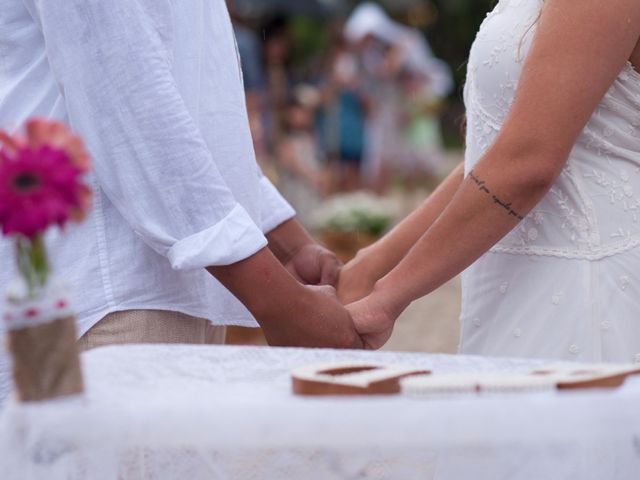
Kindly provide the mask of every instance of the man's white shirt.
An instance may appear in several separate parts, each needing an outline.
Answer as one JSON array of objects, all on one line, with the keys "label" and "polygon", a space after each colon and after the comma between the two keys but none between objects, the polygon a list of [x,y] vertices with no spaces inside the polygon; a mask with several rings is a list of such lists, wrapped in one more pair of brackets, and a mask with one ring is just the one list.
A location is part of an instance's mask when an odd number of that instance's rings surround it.
[{"label": "man's white shirt", "polygon": [[[209,319],[214,324],[256,325],[248,310],[204,270],[206,266],[231,264],[251,256],[267,244],[264,234],[295,215],[293,210],[261,172],[255,159],[247,116],[240,67],[232,27],[224,0],[63,0],[0,0],[0,127],[18,128],[27,118],[34,116],[62,119],[83,137],[93,158],[94,170],[89,179],[96,193],[93,211],[85,223],[47,236],[55,272],[72,287],[80,336],[109,312],[134,309],[166,309]],[[0,288],[15,275],[12,244],[3,239],[0,244]]]}]

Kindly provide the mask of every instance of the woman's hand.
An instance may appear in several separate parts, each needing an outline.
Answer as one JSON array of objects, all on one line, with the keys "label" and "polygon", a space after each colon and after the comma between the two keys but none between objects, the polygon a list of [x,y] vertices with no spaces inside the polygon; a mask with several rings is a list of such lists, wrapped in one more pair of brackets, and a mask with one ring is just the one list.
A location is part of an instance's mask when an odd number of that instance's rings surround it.
[{"label": "woman's hand", "polygon": [[338,293],[338,297],[343,304],[347,305],[363,299],[371,293],[377,281],[385,272],[378,274],[374,271],[370,250],[364,249],[357,253],[355,258],[342,268],[339,276],[337,289]]},{"label": "woman's hand", "polygon": [[376,350],[382,347],[388,341],[392,334],[395,323],[395,319],[388,315],[382,306],[376,303],[374,299],[367,297],[360,301],[347,306],[347,309],[351,315],[355,326],[364,344],[365,349],[370,350]]},{"label": "woman's hand", "polygon": [[399,316],[406,307],[401,307],[397,306],[390,296],[385,294],[386,292],[374,288],[373,292],[363,299],[355,303],[348,305],[347,309],[351,315],[354,325],[362,340],[366,349],[373,350],[377,350],[387,343],[392,334],[395,323]]}]

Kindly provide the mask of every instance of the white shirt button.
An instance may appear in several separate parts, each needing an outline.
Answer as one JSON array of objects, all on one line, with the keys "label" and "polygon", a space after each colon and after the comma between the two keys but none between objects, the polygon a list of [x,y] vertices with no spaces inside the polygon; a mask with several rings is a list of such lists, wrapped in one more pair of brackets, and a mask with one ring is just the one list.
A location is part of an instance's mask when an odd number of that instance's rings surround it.
[{"label": "white shirt button", "polygon": [[478,328],[482,326],[482,323],[480,319],[476,317],[476,318],[473,319],[472,322],[473,325]]},{"label": "white shirt button", "polygon": [[569,347],[569,353],[574,354],[574,355],[579,353],[580,349],[577,345],[574,344]]},{"label": "white shirt button", "polygon": [[604,331],[606,331],[610,329],[611,327],[611,322],[607,321],[603,321],[602,323],[601,321],[601,329]]},{"label": "white shirt button", "polygon": [[522,330],[520,329],[515,329],[513,333],[513,336],[516,338],[520,338],[522,335]]},{"label": "white shirt button", "polygon": [[634,361],[636,364],[640,364],[640,353],[639,353],[634,356]]},{"label": "white shirt button", "polygon": [[559,292],[552,295],[551,300],[552,304],[554,305],[558,305],[562,302],[563,296],[564,294],[561,292]]},{"label": "white shirt button", "polygon": [[624,292],[629,286],[631,281],[629,277],[625,275],[620,277],[620,287]]}]

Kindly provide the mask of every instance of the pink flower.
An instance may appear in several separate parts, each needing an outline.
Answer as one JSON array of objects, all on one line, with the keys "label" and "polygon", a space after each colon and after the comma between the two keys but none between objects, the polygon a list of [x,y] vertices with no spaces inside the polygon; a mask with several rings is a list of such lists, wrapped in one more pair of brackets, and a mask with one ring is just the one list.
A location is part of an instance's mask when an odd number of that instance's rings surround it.
[{"label": "pink flower", "polygon": [[34,119],[27,122],[26,128],[27,134],[27,142],[32,148],[36,148],[47,145],[55,149],[64,150],[70,161],[84,172],[87,172],[90,168],[90,158],[80,137],[72,134],[65,125],[59,122],[40,119]]},{"label": "pink flower", "polygon": [[81,221],[90,207],[91,199],[91,191],[83,182],[83,176],[89,167],[89,158],[80,139],[72,134],[61,123],[42,120],[32,120],[27,125],[27,140],[0,132],[0,143],[5,146],[0,152],[0,224],[5,235],[19,234],[31,239],[43,232],[53,224],[63,227],[69,220]]}]

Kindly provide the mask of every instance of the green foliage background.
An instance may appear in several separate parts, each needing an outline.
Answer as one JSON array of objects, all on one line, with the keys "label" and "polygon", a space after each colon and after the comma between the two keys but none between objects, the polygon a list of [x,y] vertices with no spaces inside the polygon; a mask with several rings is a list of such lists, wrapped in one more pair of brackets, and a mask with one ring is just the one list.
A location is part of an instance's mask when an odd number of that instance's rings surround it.
[{"label": "green foliage background", "polygon": [[446,61],[451,67],[456,83],[456,88],[449,99],[449,102],[443,113],[442,123],[445,141],[446,145],[454,148],[462,146],[462,128],[464,116],[464,107],[462,99],[462,89],[466,76],[466,66],[469,52],[480,25],[486,16],[496,4],[498,0],[432,0],[436,16],[426,30],[427,37],[436,55]]},{"label": "green foliage background", "polygon": [[458,86],[463,83],[466,73],[466,63],[471,45],[482,21],[495,4],[497,0],[432,0],[436,13],[436,17],[426,32],[433,49],[438,56],[448,62],[454,72]]}]

